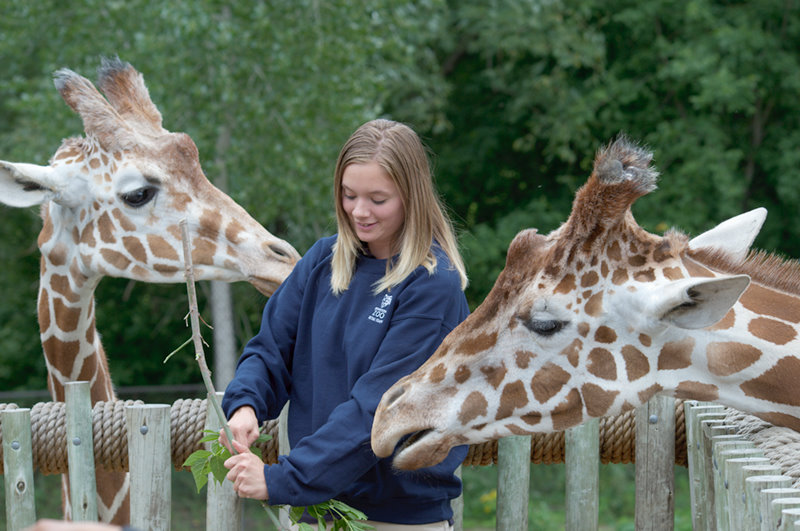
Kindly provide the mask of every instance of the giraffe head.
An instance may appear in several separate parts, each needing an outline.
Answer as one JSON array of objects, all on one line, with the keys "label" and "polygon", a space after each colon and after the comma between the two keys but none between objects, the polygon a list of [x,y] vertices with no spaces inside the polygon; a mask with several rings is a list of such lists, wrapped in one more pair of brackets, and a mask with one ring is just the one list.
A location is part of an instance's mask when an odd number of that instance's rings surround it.
[{"label": "giraffe head", "polygon": [[[690,242],[686,236],[672,231],[663,236],[651,235],[636,224],[629,209],[635,200],[655,188],[657,173],[650,165],[652,154],[622,137],[598,152],[590,179],[576,194],[570,219],[547,236],[530,229],[519,233],[510,245],[505,267],[485,301],[448,336],[424,366],[400,380],[384,394],[376,413],[372,431],[372,447],[377,456],[389,456],[403,436],[409,435],[393,459],[396,467],[413,469],[434,464],[444,458],[453,445],[474,444],[506,436],[563,430],[595,417],[613,414],[635,407],[660,391],[673,391],[655,377],[657,369],[689,365],[680,342],[689,340],[686,332],[711,327],[724,318],[750,282],[746,275],[716,276],[710,272],[692,271],[690,256],[696,246],[739,255],[746,254],[766,214],[762,209],[729,221]],[[684,391],[704,391],[702,385],[689,383]]]},{"label": "giraffe head", "polygon": [[82,118],[86,137],[65,139],[47,166],[0,161],[0,201],[15,208],[41,204],[44,224],[38,241],[45,263],[69,268],[71,278],[96,279],[105,275],[151,282],[183,282],[183,258],[179,222],[185,218],[193,241],[192,254],[196,278],[229,281],[247,280],[265,294],[271,294],[290,272],[299,255],[290,244],[273,236],[241,207],[207,180],[201,167],[196,146],[187,134],[169,132],[162,127],[161,114],[152,102],[141,75],[130,65],[117,60],[104,60],[98,71],[98,85],[105,98],[87,79],[65,68],[55,74],[55,84],[66,103]]}]

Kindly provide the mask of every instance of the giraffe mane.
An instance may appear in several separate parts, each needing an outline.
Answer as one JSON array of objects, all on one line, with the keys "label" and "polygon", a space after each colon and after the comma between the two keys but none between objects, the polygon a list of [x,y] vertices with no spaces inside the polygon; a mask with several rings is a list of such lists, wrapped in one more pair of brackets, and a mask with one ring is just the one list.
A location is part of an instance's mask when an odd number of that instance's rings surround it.
[{"label": "giraffe mane", "polygon": [[747,274],[756,282],[768,287],[795,294],[800,294],[800,261],[792,259],[787,259],[779,255],[762,250],[752,250],[742,259],[738,259],[726,252],[710,248],[702,248],[688,252],[690,257],[711,269],[730,274]]}]

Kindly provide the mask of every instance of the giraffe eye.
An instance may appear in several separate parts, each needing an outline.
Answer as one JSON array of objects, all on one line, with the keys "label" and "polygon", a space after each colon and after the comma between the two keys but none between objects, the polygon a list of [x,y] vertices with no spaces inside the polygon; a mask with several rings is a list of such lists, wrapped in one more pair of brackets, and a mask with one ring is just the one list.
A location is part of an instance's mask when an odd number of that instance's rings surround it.
[{"label": "giraffe eye", "polygon": [[558,320],[547,320],[523,319],[522,322],[525,327],[532,332],[545,337],[553,335],[563,329],[567,322]]},{"label": "giraffe eye", "polygon": [[158,191],[158,188],[153,186],[146,186],[133,190],[133,191],[120,194],[120,198],[129,206],[136,208],[140,208],[152,200],[156,195]]}]

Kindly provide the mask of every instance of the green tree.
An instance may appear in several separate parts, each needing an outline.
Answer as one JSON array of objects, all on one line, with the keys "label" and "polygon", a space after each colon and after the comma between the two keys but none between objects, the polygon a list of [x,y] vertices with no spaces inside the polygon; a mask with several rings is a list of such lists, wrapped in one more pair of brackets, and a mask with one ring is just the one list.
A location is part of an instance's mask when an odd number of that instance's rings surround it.
[{"label": "green tree", "polygon": [[[622,132],[652,147],[662,176],[659,190],[637,202],[633,212],[647,229],[661,232],[671,225],[695,234],[730,216],[758,205],[771,211],[758,245],[800,256],[796,211],[800,203],[798,190],[798,63],[800,6],[776,0],[754,3],[713,0],[644,3],[625,0],[362,1],[358,2],[264,1],[241,5],[213,1],[165,3],[86,0],[77,5],[9,0],[0,23],[0,55],[5,71],[0,81],[0,158],[42,163],[52,154],[60,138],[80,132],[80,122],[61,101],[50,80],[51,72],[65,65],[90,77],[101,55],[118,55],[142,71],[167,128],[187,132],[197,141],[205,171],[268,228],[304,251],[320,235],[332,232],[330,178],[337,151],[349,133],[364,120],[383,115],[411,123],[433,149],[436,181],[461,233],[471,284],[468,296],[473,307],[482,300],[501,268],[508,243],[518,230],[533,226],[546,233],[567,217],[574,192],[587,178],[596,149]],[[192,370],[178,362],[160,367],[160,356],[141,356],[142,337],[154,352],[169,352],[180,342],[175,333],[183,327],[182,287],[155,287],[109,279],[100,284],[98,317],[118,383],[186,382]],[[32,242],[39,223],[35,212],[4,210],[0,236],[0,256],[7,271],[0,280],[7,304],[0,306],[0,316],[8,325],[0,337],[0,385],[39,388],[44,373],[34,320],[37,253]],[[264,299],[247,285],[235,285],[237,337],[240,343],[253,334]],[[27,377],[4,377],[22,369]]]},{"label": "green tree", "polygon": [[758,244],[796,256],[800,255],[800,240],[794,214],[800,206],[796,184],[798,175],[798,53],[800,41],[800,5],[775,0],[757,3],[699,0],[687,2],[637,2],[630,0],[494,0],[490,3],[468,0],[448,3],[448,28],[433,44],[449,94],[440,120],[428,129],[431,145],[438,154],[437,171],[440,187],[466,229],[465,252],[473,287],[469,294],[472,305],[479,303],[502,265],[502,253],[515,231],[530,226],[547,232],[568,215],[574,191],[587,179],[595,150],[622,132],[652,147],[661,176],[660,190],[640,200],[633,209],[642,226],[659,232],[672,225],[694,234],[746,209],[767,205],[771,213]]},{"label": "green tree", "polygon": [[[205,171],[272,232],[290,241],[302,253],[319,237],[333,232],[330,183],[337,153],[349,134],[362,122],[383,114],[384,101],[392,85],[413,84],[417,69],[412,40],[418,26],[434,28],[443,3],[432,1],[402,6],[388,0],[367,2],[269,1],[234,4],[212,0],[168,3],[87,0],[70,6],[53,1],[31,2],[8,0],[0,26],[0,60],[8,66],[0,83],[0,155],[5,160],[45,163],[63,137],[79,134],[81,122],[61,101],[51,82],[52,71],[65,66],[91,78],[101,56],[118,55],[142,72],[167,129],[188,132],[198,146]],[[116,384],[179,383],[194,381],[191,361],[174,360],[162,367],[162,357],[183,342],[184,286],[154,286],[107,278],[98,287],[98,320]],[[25,361],[25,377],[0,378],[2,388],[43,388],[44,370],[34,319],[38,268],[31,265],[38,255],[33,244],[38,228],[36,213],[1,210],[12,223],[0,228],[0,256],[9,256],[2,285],[21,306],[1,305],[0,319],[26,325],[8,333],[11,343],[0,343],[0,366],[22,368],[7,357]],[[253,334],[265,299],[247,285],[234,286],[239,343]]]}]

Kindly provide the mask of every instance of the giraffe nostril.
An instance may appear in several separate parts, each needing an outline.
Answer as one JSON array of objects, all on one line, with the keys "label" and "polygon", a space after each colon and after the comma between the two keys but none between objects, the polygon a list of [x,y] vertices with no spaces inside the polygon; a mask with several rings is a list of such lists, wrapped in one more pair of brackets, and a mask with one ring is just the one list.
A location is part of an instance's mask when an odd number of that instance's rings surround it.
[{"label": "giraffe nostril", "polygon": [[293,262],[300,258],[299,257],[296,251],[292,247],[287,244],[275,243],[271,243],[267,245],[268,250],[275,254],[281,259],[288,262]]},{"label": "giraffe nostril", "polygon": [[274,244],[271,244],[267,247],[274,253],[283,258],[288,258],[288,256],[283,249],[282,249],[278,246]]},{"label": "giraffe nostril", "polygon": [[392,405],[396,401],[405,393],[405,386],[399,386],[387,397],[387,401],[386,406],[388,407]]}]

